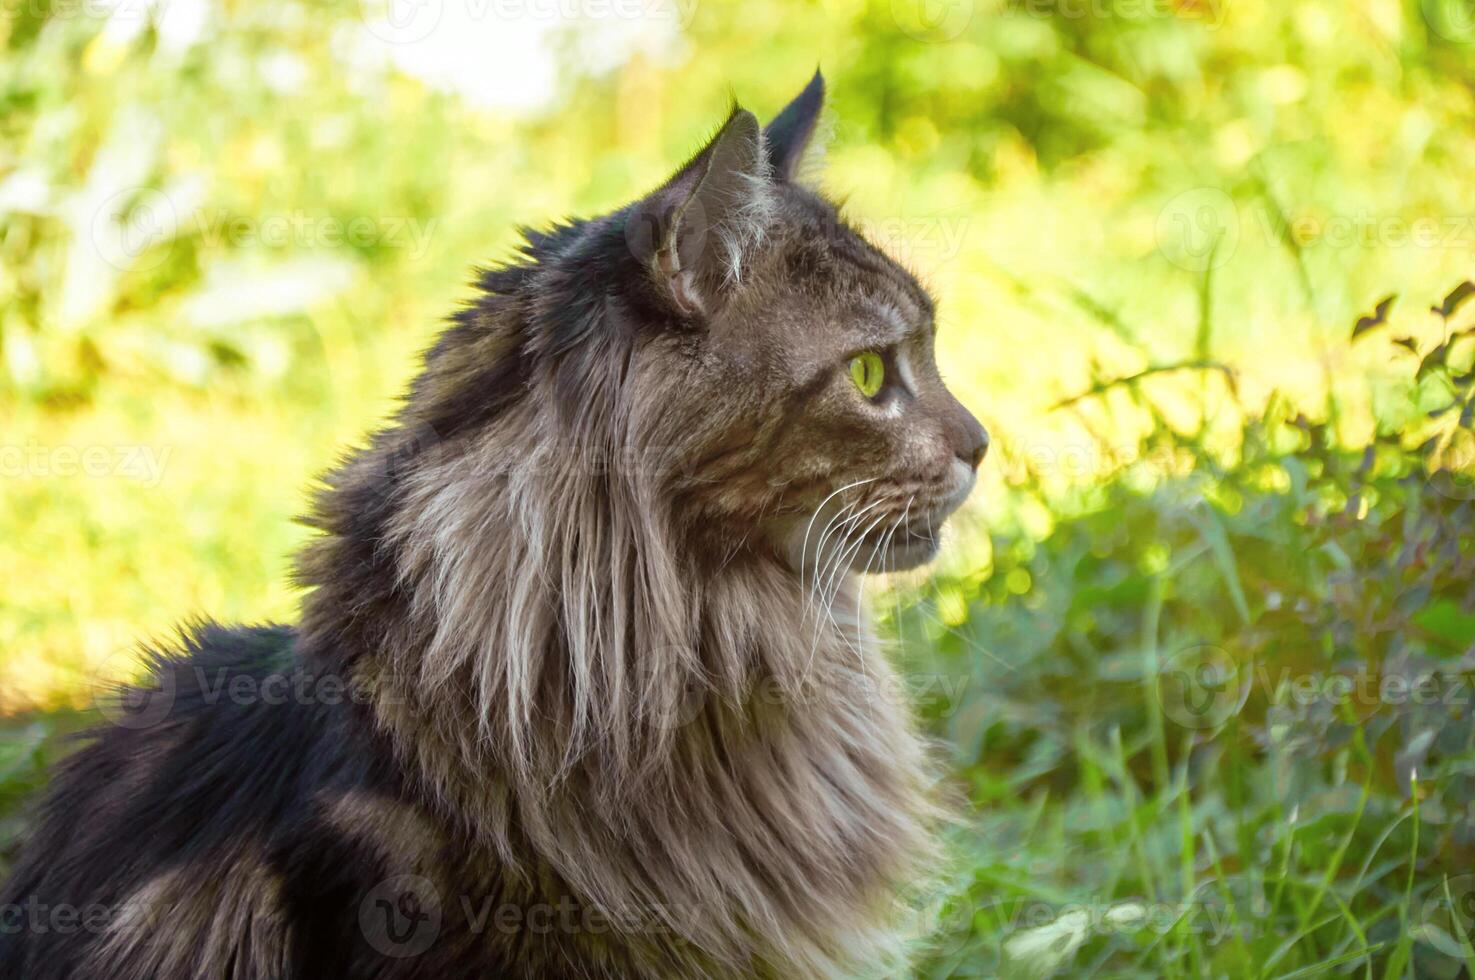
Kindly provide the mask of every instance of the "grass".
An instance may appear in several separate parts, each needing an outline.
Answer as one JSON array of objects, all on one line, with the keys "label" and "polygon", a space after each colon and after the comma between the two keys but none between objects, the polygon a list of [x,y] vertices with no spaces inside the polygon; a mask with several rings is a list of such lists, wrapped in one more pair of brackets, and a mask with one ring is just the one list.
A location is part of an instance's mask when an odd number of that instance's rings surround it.
[{"label": "grass", "polygon": [[[1475,526],[1470,461],[1468,437],[1475,378],[1475,326],[1457,317],[1403,394],[1427,409],[1429,432],[1390,426],[1367,447],[1339,444],[1330,425],[1287,412],[1283,403],[1247,415],[1238,446],[1225,455],[1205,450],[1202,431],[1181,433],[1160,416],[1137,457],[1162,460],[1186,450],[1197,463],[1185,472],[1146,467],[1049,503],[1054,524],[1042,537],[1006,524],[990,527],[986,567],[961,566],[894,593],[888,620],[922,689],[954,692],[920,703],[946,745],[976,821],[957,837],[966,868],[950,899],[966,912],[928,976],[1462,976],[1468,962],[1472,779],[1471,675],[1475,668]],[[1357,342],[1390,345],[1402,325],[1396,317]],[[1043,481],[1024,473],[1015,492],[1039,497]],[[1143,391],[1139,409],[1154,415],[1152,396]]]}]

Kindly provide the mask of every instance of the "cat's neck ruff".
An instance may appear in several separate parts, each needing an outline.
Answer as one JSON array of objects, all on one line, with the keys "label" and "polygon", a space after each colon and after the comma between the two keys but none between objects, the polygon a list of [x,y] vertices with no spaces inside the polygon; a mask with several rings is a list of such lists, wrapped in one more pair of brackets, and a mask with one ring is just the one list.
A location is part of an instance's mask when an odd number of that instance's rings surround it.
[{"label": "cat's neck ruff", "polygon": [[487,493],[486,459],[463,453],[445,457],[411,475],[386,539],[403,599],[379,628],[357,631],[378,641],[353,667],[358,681],[373,692],[373,718],[445,821],[524,881],[555,881],[602,914],[659,920],[628,940],[654,970],[684,969],[715,975],[751,975],[760,962],[783,976],[893,975],[902,961],[896,902],[919,884],[935,816],[925,749],[910,725],[900,683],[861,623],[858,587],[848,577],[822,610],[794,572],[770,558],[743,554],[699,574],[659,512],[623,511],[607,497],[607,481],[557,474],[563,493],[513,468]]}]

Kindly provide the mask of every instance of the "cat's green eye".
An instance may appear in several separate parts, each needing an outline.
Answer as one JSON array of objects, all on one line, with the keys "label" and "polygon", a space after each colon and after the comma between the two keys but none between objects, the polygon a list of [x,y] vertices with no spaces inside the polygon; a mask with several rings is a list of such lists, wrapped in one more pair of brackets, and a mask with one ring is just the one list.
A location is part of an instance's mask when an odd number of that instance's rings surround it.
[{"label": "cat's green eye", "polygon": [[882,357],[874,352],[864,352],[852,358],[849,365],[850,374],[862,394],[869,398],[874,397],[883,387],[885,375],[885,366]]}]

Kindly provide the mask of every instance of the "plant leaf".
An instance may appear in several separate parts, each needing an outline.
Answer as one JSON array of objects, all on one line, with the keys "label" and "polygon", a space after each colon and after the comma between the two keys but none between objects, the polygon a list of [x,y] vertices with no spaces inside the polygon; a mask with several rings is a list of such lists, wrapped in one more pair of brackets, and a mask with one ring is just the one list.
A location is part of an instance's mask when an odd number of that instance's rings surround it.
[{"label": "plant leaf", "polygon": [[1427,353],[1422,359],[1416,373],[1416,379],[1421,380],[1432,369],[1444,366],[1448,347],[1447,343],[1442,343]]},{"label": "plant leaf", "polygon": [[1397,294],[1391,294],[1376,304],[1374,312],[1371,316],[1363,316],[1355,323],[1352,335],[1352,340],[1356,340],[1364,334],[1387,323],[1387,316],[1395,299]]},{"label": "plant leaf", "polygon": [[1445,319],[1449,319],[1471,296],[1475,296],[1475,284],[1468,280],[1463,282],[1445,297],[1441,305],[1431,307],[1431,311],[1437,313]]}]

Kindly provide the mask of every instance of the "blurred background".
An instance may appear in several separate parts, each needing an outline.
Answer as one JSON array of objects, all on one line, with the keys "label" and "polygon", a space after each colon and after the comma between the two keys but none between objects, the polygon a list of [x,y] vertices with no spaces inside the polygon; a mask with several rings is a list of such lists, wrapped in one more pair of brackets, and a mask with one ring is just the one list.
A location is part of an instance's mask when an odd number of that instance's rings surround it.
[{"label": "blurred background", "polygon": [[289,558],[309,532],[293,523],[316,476],[390,410],[445,316],[467,298],[471,268],[510,256],[518,226],[615,208],[658,183],[720,123],[732,97],[767,119],[822,66],[831,91],[825,187],[873,240],[918,272],[940,298],[940,366],[995,438],[980,488],[938,568],[872,588],[922,714],[943,741],[970,818],[954,840],[960,860],[920,922],[923,976],[1470,976],[1475,959],[1475,728],[1470,722],[1475,646],[1475,445],[1470,435],[1475,256],[1475,4],[1468,0],[391,0],[2,0],[0,26],[0,847],[22,826],[16,807],[92,702],[96,678],[193,615],[251,622],[294,617]]}]

